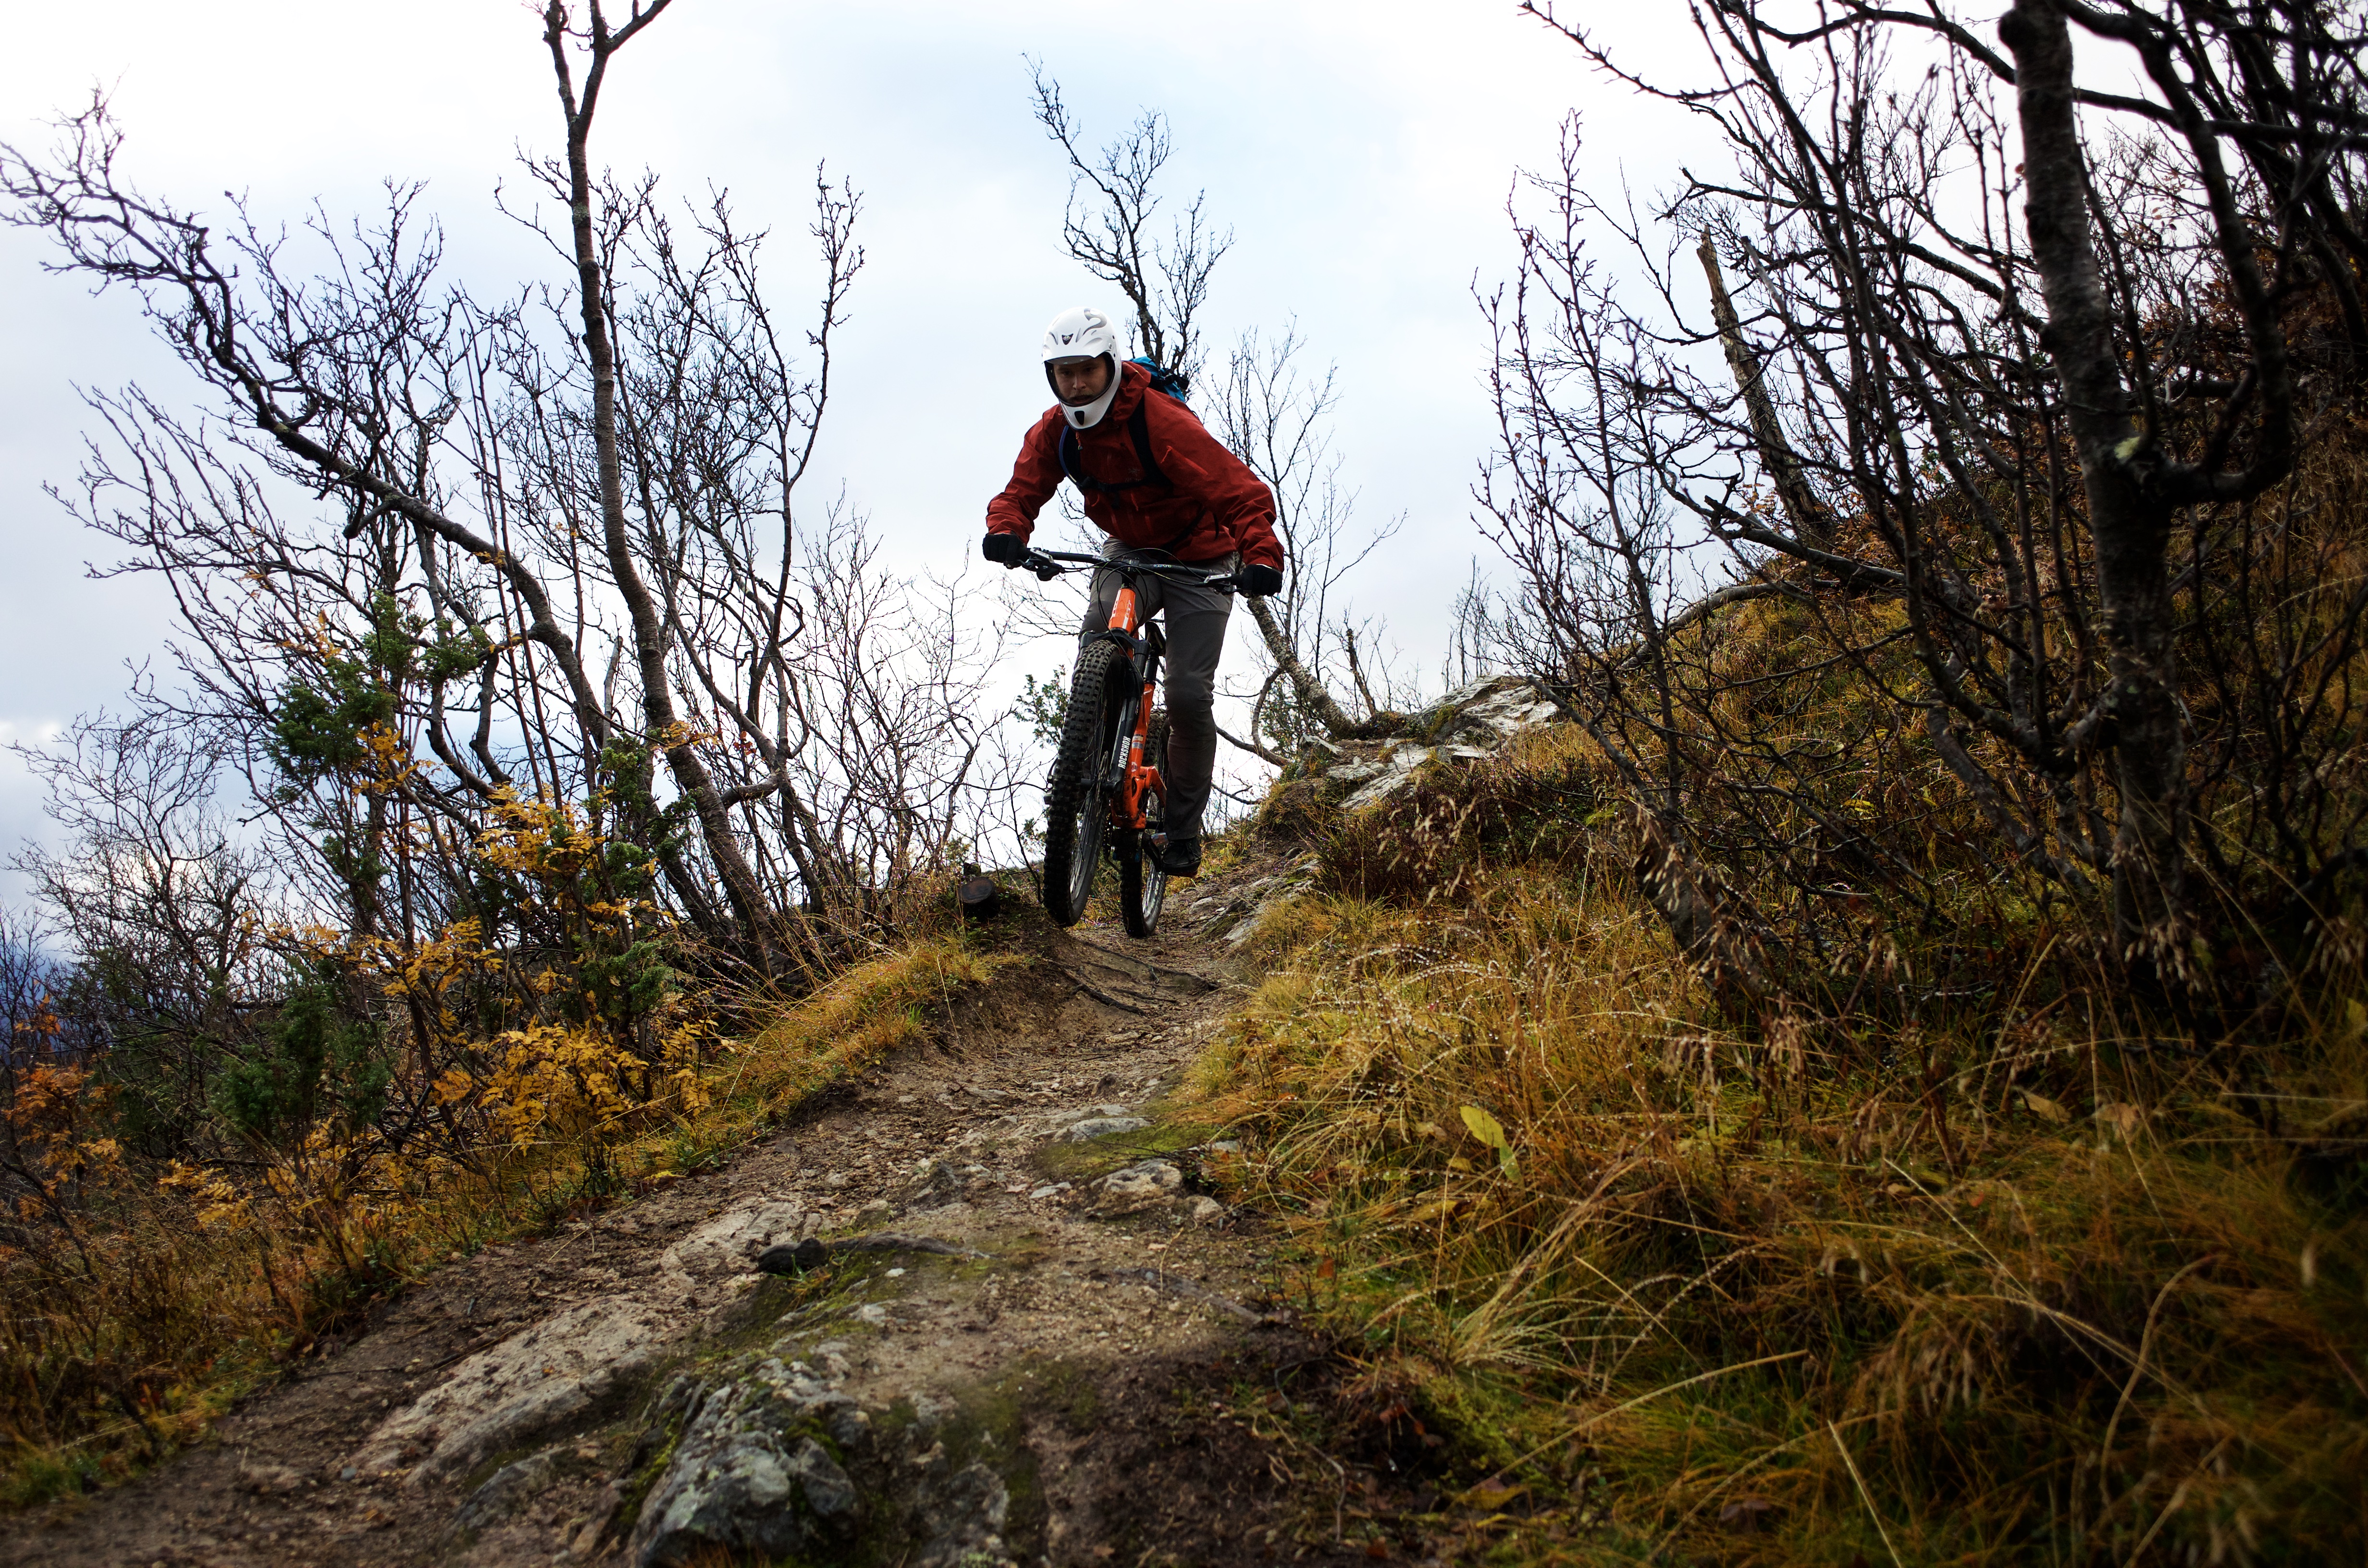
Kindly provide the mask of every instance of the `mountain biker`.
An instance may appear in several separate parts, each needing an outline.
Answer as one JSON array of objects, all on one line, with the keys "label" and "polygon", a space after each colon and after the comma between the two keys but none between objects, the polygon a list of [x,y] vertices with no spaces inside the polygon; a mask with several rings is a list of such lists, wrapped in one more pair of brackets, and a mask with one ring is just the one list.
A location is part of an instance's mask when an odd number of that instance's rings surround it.
[{"label": "mountain biker", "polygon": [[[1109,536],[1105,554],[1159,551],[1183,562],[1237,572],[1240,592],[1260,597],[1282,588],[1284,552],[1273,527],[1275,503],[1269,487],[1210,434],[1182,402],[1151,386],[1151,372],[1123,358],[1108,316],[1081,306],[1057,315],[1045,332],[1041,358],[1057,402],[1025,435],[1009,484],[989,503],[983,555],[1009,568],[1023,564],[1036,517],[1065,476],[1077,485],[1087,517]],[[1168,738],[1164,868],[1171,876],[1193,876],[1200,867],[1202,815],[1210,792],[1218,739],[1212,708],[1214,679],[1231,609],[1229,595],[1154,577],[1139,585],[1144,619],[1164,607],[1167,612]],[[1116,573],[1097,569],[1081,637],[1104,630],[1121,583]]]}]

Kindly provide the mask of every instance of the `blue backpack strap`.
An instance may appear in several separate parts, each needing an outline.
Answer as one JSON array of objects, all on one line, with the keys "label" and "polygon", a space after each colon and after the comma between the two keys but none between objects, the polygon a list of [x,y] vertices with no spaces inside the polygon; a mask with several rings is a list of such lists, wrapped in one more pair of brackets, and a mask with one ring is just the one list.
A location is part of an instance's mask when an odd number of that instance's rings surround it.
[{"label": "blue backpack strap", "polygon": [[1127,420],[1144,477],[1131,481],[1110,483],[1096,481],[1084,473],[1079,459],[1077,432],[1064,421],[1056,453],[1064,472],[1081,491],[1117,492],[1153,483],[1172,489],[1172,484],[1156,461],[1147,426],[1147,414],[1140,402]]}]

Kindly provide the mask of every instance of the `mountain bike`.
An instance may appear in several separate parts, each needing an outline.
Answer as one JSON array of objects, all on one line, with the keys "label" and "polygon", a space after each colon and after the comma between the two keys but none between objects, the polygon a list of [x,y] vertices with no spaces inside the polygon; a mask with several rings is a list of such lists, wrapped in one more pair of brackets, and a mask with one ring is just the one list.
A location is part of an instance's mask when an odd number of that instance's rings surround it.
[{"label": "mountain bike", "polygon": [[1087,635],[1076,660],[1063,728],[1046,791],[1045,908],[1058,925],[1072,926],[1084,915],[1105,847],[1119,861],[1121,918],[1130,937],[1151,936],[1163,905],[1167,877],[1164,866],[1167,714],[1156,704],[1165,629],[1142,617],[1137,584],[1146,577],[1231,593],[1236,590],[1235,574],[1169,561],[1030,551],[1021,562],[1046,582],[1069,571],[1108,569],[1121,577],[1106,629]]}]

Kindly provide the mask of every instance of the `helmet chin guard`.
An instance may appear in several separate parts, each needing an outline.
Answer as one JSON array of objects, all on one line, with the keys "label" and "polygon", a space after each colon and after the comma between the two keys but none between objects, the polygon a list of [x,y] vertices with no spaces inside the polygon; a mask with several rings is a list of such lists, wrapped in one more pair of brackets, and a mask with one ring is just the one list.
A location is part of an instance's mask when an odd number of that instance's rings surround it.
[{"label": "helmet chin guard", "polygon": [[[1042,353],[1048,385],[1052,385],[1066,425],[1075,431],[1092,427],[1104,417],[1117,394],[1125,369],[1114,330],[1108,317],[1099,311],[1082,306],[1064,311],[1055,317],[1044,333]],[[1101,392],[1086,404],[1073,404],[1061,400],[1052,368],[1054,361],[1099,356],[1110,369],[1109,382]]]}]

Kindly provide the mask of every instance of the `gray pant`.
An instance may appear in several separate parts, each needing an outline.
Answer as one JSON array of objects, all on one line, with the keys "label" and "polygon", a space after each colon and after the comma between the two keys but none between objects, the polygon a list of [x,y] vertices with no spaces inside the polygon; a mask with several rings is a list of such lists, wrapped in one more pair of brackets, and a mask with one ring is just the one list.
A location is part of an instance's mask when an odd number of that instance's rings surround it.
[{"label": "gray pant", "polygon": [[[1170,838],[1198,837],[1209,796],[1218,741],[1213,716],[1214,675],[1223,651],[1232,602],[1231,595],[1146,577],[1138,579],[1138,620],[1147,621],[1155,611],[1166,610],[1167,647],[1164,668],[1165,704],[1169,716],[1166,826]],[[1102,568],[1093,574],[1093,598],[1080,631],[1086,635],[1104,629],[1122,581],[1116,573]],[[1238,556],[1190,564],[1214,572],[1237,569]],[[1103,553],[1116,558],[1131,553],[1111,545]]]}]

